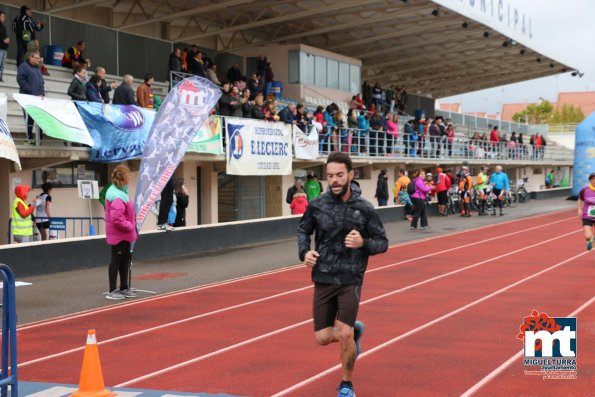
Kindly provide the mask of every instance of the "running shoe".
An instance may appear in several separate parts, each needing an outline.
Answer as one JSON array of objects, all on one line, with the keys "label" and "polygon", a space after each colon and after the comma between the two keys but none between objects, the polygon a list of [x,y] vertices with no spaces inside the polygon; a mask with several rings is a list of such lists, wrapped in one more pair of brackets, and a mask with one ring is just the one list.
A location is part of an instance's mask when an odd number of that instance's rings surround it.
[{"label": "running shoe", "polygon": [[174,230],[174,227],[168,224],[161,224],[163,225],[158,225],[158,228],[159,230],[172,231]]},{"label": "running shoe", "polygon": [[337,397],[356,397],[356,395],[353,389],[346,386],[343,386],[338,389],[339,392]]},{"label": "running shoe", "polygon": [[592,239],[588,241],[586,245],[587,251],[591,251],[593,246],[593,239]]},{"label": "running shoe", "polygon": [[128,288],[120,291],[121,295],[122,295],[126,298],[132,298],[137,297],[137,294],[132,291],[132,290]]},{"label": "running shoe", "polygon": [[117,289],[111,292],[110,292],[106,295],[106,299],[113,300],[124,300],[125,298],[125,296]]},{"label": "running shoe", "polygon": [[357,320],[354,325],[354,339],[356,346],[356,357],[360,355],[361,349],[361,343],[360,345],[361,338],[364,332],[364,323],[358,320]]}]

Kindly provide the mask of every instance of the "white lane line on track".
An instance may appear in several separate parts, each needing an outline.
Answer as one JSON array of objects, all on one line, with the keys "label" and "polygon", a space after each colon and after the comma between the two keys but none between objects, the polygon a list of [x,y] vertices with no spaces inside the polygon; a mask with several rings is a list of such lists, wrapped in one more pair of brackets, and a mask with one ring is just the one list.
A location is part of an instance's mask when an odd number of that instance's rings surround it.
[{"label": "white lane line on track", "polygon": [[[588,253],[586,251],[558,263],[552,266],[520,280],[487,295],[431,321],[402,334],[360,354],[358,360],[364,358],[389,346],[394,344],[407,337],[415,334],[421,331],[453,316],[468,309],[521,284],[572,261]],[[279,397],[284,396],[329,374],[341,368],[341,365],[339,364],[325,370],[316,375],[294,385],[275,394],[270,397]]]},{"label": "white lane line on track", "polygon": [[[66,321],[99,313],[107,312],[120,309],[125,309],[131,306],[153,301],[190,293],[198,292],[203,290],[267,276],[278,273],[299,269],[303,269],[303,264],[299,264],[288,267],[259,273],[252,275],[235,278],[221,282],[217,282],[173,292],[162,294],[156,297],[147,298],[103,308],[96,309],[92,309],[37,322],[24,325],[17,328],[18,332]],[[400,243],[390,246],[389,249],[392,249],[436,239],[465,233],[469,233],[487,228],[534,218],[542,216],[543,215],[537,215],[491,225],[482,226],[475,228],[427,238]],[[576,219],[575,217],[570,217],[518,231],[498,236],[459,247],[439,252],[445,253],[456,249],[490,241],[496,238],[506,237],[563,222]],[[417,259],[425,258],[433,254],[430,254]],[[371,268],[368,272],[375,270]],[[416,260],[414,258],[407,261]],[[568,211],[562,210],[558,212]]]},{"label": "white lane line on track", "polygon": [[[189,317],[187,318],[137,331],[109,339],[98,342],[98,345],[103,345],[173,326],[192,321],[209,316],[273,299],[312,288],[312,284],[307,286],[254,300]],[[498,256],[425,280],[402,288],[398,290],[361,302],[364,304],[369,301],[381,299],[388,296],[405,291],[430,282],[482,265],[491,261],[505,257],[555,240],[580,231],[576,230],[560,236],[547,240]],[[492,240],[493,238],[459,246],[445,250],[398,262],[374,269],[367,271],[372,272],[383,270],[387,268],[441,254]],[[23,367],[80,351],[84,351],[85,346],[79,347],[20,363],[18,367]],[[548,226],[551,224],[545,224],[522,231],[524,232],[542,227]],[[518,231],[497,237],[505,237],[519,233]],[[563,221],[557,221],[551,223],[558,223]]]},{"label": "white lane line on track", "polygon": [[[309,323],[313,320],[309,319],[291,325],[226,347],[222,349],[179,363],[173,366],[162,369],[125,382],[115,386],[117,387],[124,387],[155,376],[183,367],[226,352],[266,338],[292,329]],[[538,243],[486,260],[474,264],[461,269],[446,273],[390,292],[379,296],[362,301],[360,305],[364,305],[414,288],[449,276],[484,264],[508,256],[513,255],[519,252],[541,245],[550,243],[552,241],[580,232],[580,229],[551,239],[542,241]],[[555,266],[548,269],[553,269]]]},{"label": "white lane line on track", "polygon": [[[487,375],[461,395],[461,397],[468,397],[472,395],[496,377],[505,370],[512,364],[520,359],[524,355],[524,350],[520,350],[497,368]],[[582,311],[595,302],[595,296],[593,297],[567,316],[568,317],[574,317],[581,313]]]},{"label": "white lane line on track", "polygon": [[[258,299],[226,307],[209,312],[200,314],[157,326],[144,329],[101,341],[96,344],[103,345],[151,332],[172,326],[178,325],[213,315],[273,299],[312,288],[311,283],[310,285]],[[409,259],[366,271],[369,273],[382,270],[402,264],[433,256],[479,244],[496,239],[521,233],[519,231],[459,246]],[[84,350],[85,346],[82,346],[19,363],[19,368],[23,367],[63,356],[80,351]],[[415,287],[471,268],[480,265],[476,264],[453,271],[403,288],[397,291],[402,292]],[[522,230],[522,232],[525,232],[565,221],[572,218],[568,218]],[[481,262],[481,264],[510,255],[519,250]],[[543,244],[545,242],[541,241],[535,245]],[[559,236],[551,240],[554,240],[564,236]],[[578,231],[573,231],[568,234],[575,233]],[[391,293],[383,295],[383,297],[391,294]],[[382,299],[377,297],[371,299]],[[529,247],[524,247],[522,250]]]}]

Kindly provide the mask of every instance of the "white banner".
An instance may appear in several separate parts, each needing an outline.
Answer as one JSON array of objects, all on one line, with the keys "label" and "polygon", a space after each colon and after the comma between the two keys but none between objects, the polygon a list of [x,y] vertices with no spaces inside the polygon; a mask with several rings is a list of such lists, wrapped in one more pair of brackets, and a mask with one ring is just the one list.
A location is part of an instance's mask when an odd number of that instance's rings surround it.
[{"label": "white banner", "polygon": [[315,127],[311,127],[308,135],[302,131],[297,127],[293,126],[294,137],[294,141],[295,155],[296,159],[301,159],[312,160],[318,158],[319,154],[319,146],[318,133]]},{"label": "white banner", "polygon": [[231,175],[292,175],[292,142],[291,125],[275,122],[275,123],[258,120],[227,117],[226,121],[227,153],[227,173]]},{"label": "white banner", "polygon": [[13,94],[14,99],[21,105],[28,115],[32,117],[46,135],[59,139],[84,144],[89,146],[93,146],[93,140],[76,107],[73,101],[69,100],[35,96],[23,94]]},{"label": "white banner", "polygon": [[7,115],[7,99],[6,94],[0,94],[0,157],[5,158],[11,160],[15,163],[15,167],[18,172],[22,169],[15,144],[10,132],[8,126],[6,119]]}]

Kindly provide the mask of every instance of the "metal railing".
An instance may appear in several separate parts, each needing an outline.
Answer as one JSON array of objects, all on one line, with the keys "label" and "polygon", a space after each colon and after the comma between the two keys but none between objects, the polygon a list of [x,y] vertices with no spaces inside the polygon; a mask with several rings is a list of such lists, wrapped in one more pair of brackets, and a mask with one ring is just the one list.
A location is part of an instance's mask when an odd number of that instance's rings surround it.
[{"label": "metal railing", "polygon": [[[73,237],[83,237],[91,235],[90,230],[93,225],[95,234],[105,234],[105,218],[101,217],[50,217],[45,219],[49,219],[50,224],[48,240],[49,240]],[[8,243],[12,244],[12,218],[9,218],[8,225]],[[32,236],[34,237],[39,233],[35,224],[33,224]]]},{"label": "metal railing", "polygon": [[188,77],[195,76],[194,74],[188,73],[183,72],[169,71],[169,80],[168,78],[169,84],[169,90],[170,90],[179,82]]}]

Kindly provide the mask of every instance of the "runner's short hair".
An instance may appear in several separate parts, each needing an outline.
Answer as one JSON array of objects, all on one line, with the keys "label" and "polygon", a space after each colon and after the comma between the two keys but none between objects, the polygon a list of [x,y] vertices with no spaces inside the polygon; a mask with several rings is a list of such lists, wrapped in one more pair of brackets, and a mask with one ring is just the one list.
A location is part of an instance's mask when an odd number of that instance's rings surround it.
[{"label": "runner's short hair", "polygon": [[346,165],[348,171],[352,171],[353,167],[351,159],[348,154],[347,154],[343,152],[332,152],[328,157],[326,163],[326,164],[333,163],[338,163],[345,164],[345,167]]}]

